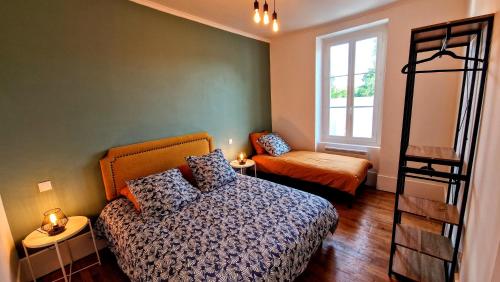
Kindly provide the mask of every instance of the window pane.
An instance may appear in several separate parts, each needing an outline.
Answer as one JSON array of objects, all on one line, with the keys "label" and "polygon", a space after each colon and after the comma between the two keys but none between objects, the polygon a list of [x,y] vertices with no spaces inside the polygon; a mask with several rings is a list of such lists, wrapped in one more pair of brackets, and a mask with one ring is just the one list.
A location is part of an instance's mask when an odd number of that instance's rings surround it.
[{"label": "window pane", "polygon": [[346,76],[337,76],[335,77],[331,77],[330,80],[330,107],[346,107],[347,105],[347,97],[348,77]]},{"label": "window pane", "polygon": [[373,107],[354,107],[353,116],[353,137],[371,138],[372,136],[373,113]]},{"label": "window pane", "polygon": [[375,91],[375,74],[373,70],[369,72],[364,74],[359,74],[354,76],[354,106],[373,106],[374,97]]},{"label": "window pane", "polygon": [[364,138],[372,138],[373,112],[375,89],[375,79],[376,74],[375,70],[376,66],[377,37],[356,41],[356,48],[354,86],[353,130],[353,137]]},{"label": "window pane", "polygon": [[329,125],[330,123],[329,133],[330,135],[335,136],[345,136],[346,134],[346,109],[345,107],[343,108],[330,108],[330,117],[329,115],[330,120]]},{"label": "window pane", "polygon": [[377,43],[377,37],[361,40],[356,42],[355,63],[355,74],[360,74],[369,72],[375,70],[376,65]]},{"label": "window pane", "polygon": [[346,44],[342,44],[330,47],[330,77],[335,76],[340,76],[348,74],[348,67],[349,47],[349,43],[344,43]]}]

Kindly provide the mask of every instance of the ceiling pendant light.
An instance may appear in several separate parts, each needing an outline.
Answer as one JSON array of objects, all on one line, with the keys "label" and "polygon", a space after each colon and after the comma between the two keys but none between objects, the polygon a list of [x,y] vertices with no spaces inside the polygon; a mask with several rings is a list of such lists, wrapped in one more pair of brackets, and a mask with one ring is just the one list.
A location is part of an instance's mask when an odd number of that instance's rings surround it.
[{"label": "ceiling pendant light", "polygon": [[272,28],[274,32],[278,32],[279,30],[279,26],[277,20],[277,14],[275,11],[272,16],[273,18]]},{"label": "ceiling pendant light", "polygon": [[[267,2],[267,0],[264,0],[262,19],[261,16],[259,6],[259,0],[254,0],[254,14],[253,18],[254,22],[258,24],[262,20],[264,24],[264,25],[268,25],[270,23],[269,6]],[[276,10],[276,0],[273,0],[273,5],[274,5],[273,9],[272,18],[272,29],[274,32],[278,32],[279,30],[278,16]]]},{"label": "ceiling pendant light", "polygon": [[266,25],[268,25],[270,21],[268,11],[268,5],[266,0],[265,1],[263,7],[263,23]]},{"label": "ceiling pendant light", "polygon": [[274,0],[274,10],[272,15],[272,19],[273,23],[272,24],[272,28],[274,32],[278,32],[279,31],[279,27],[277,19],[276,6],[275,4],[276,0]]},{"label": "ceiling pendant light", "polygon": [[253,18],[255,23],[260,23],[261,19],[259,9],[259,4],[258,0],[255,0],[254,3],[254,16]]}]

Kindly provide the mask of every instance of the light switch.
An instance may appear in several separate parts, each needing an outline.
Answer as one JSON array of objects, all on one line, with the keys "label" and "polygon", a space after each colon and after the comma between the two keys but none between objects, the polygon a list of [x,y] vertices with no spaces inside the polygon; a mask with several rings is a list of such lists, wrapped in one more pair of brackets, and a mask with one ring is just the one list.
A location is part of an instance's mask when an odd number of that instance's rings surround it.
[{"label": "light switch", "polygon": [[51,181],[46,181],[38,183],[39,191],[40,192],[45,192],[51,190],[52,190],[52,186]]},{"label": "light switch", "polygon": [[229,145],[232,145],[233,141],[233,139],[229,139],[228,142]]}]

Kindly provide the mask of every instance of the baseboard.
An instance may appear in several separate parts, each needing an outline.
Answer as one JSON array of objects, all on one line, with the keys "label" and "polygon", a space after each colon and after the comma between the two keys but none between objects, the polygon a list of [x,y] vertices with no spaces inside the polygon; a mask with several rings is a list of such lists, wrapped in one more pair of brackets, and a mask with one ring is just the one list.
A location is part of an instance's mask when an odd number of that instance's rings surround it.
[{"label": "baseboard", "polygon": [[[94,249],[90,232],[87,232],[59,244],[62,259],[65,264],[69,264],[70,260],[68,250],[68,246],[71,250],[71,253],[75,261],[94,253]],[[61,268],[54,247],[50,247],[31,255],[30,258],[35,278],[39,278]],[[28,265],[27,258],[25,257],[19,260],[18,271],[18,277],[17,281],[23,282],[32,280],[31,274]],[[105,241],[96,239],[97,248],[100,250],[106,247]]]},{"label": "baseboard", "polygon": [[[444,201],[446,198],[447,188],[447,184],[434,183],[429,181],[422,181],[406,178],[405,193],[407,195],[439,201]],[[385,176],[379,174],[377,177],[377,189],[381,190],[395,193],[396,189],[397,178],[392,176]]]}]

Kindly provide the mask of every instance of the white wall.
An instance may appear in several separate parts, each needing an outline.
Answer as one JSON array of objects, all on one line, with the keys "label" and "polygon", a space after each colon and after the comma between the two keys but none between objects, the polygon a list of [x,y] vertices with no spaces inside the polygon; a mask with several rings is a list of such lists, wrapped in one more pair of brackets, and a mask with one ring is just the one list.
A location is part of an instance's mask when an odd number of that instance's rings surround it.
[{"label": "white wall", "polygon": [[[410,31],[413,28],[465,17],[467,12],[467,0],[405,0],[359,15],[340,21],[288,34],[271,39],[271,86],[273,130],[282,134],[294,148],[314,150],[316,144],[315,69],[316,37],[360,25],[383,19],[389,19],[388,27],[387,58],[384,88],[382,126],[380,151],[374,149],[369,153],[379,173],[377,186],[385,190],[393,190],[395,186],[398,162],[406,78],[400,71],[407,62],[408,58]],[[458,93],[459,77],[456,73],[444,79],[433,76],[427,76],[425,81],[417,80],[417,90],[423,94],[415,99],[415,112],[422,108],[427,113],[432,112],[436,116],[422,115],[414,118],[411,140],[413,144],[426,145],[451,145],[456,117],[456,104]],[[440,191],[438,196],[442,196],[444,192]]]},{"label": "white wall", "polygon": [[16,251],[14,243],[9,224],[6,217],[2,200],[0,195],[0,281],[16,281],[18,260]]},{"label": "white wall", "polygon": [[492,13],[496,13],[494,31],[483,111],[475,164],[473,175],[473,183],[470,194],[468,211],[469,211],[466,221],[466,226],[463,244],[464,250],[461,268],[460,281],[500,281],[500,188],[498,176],[500,169],[500,145],[500,62],[500,0],[470,0],[470,15],[474,16]]}]

